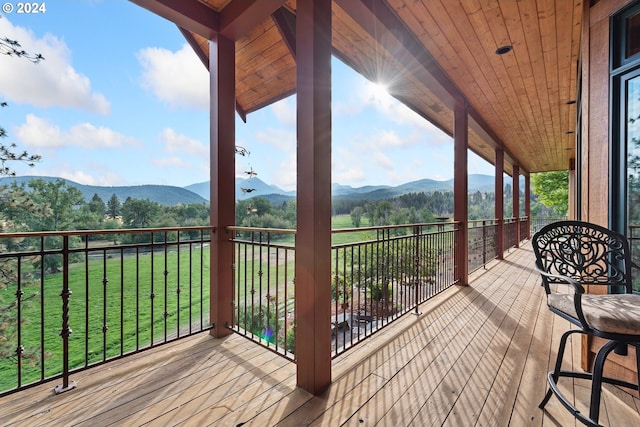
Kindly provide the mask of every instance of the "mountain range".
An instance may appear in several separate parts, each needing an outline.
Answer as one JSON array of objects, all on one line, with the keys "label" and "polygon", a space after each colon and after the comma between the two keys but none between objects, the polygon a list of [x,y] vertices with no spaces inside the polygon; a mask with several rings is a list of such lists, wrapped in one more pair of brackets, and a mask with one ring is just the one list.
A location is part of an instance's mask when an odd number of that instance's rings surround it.
[{"label": "mountain range", "polygon": [[[108,186],[83,185],[70,180],[63,179],[68,186],[76,187],[82,193],[85,200],[89,201],[96,194],[106,203],[114,193],[122,203],[129,197],[140,199],[148,199],[163,205],[202,203],[208,203],[210,196],[210,182],[195,183],[185,187],[162,185]],[[395,186],[372,186],[354,187],[335,183],[332,190],[334,198],[344,199],[348,198],[362,200],[380,200],[396,197],[403,194],[420,192],[453,191],[453,179],[442,181],[427,179],[423,179]],[[249,179],[241,178],[236,178],[236,196],[238,200],[243,200],[258,196],[267,198],[273,203],[278,203],[295,198],[295,191],[286,191],[274,185],[267,184],[258,178],[254,177]],[[468,192],[494,192],[495,177],[488,175],[473,174],[468,176]],[[35,179],[41,179],[47,182],[51,182],[61,178],[41,176],[24,176],[20,177],[4,177],[0,179],[0,186],[9,185],[13,182],[27,186],[28,182]]]}]

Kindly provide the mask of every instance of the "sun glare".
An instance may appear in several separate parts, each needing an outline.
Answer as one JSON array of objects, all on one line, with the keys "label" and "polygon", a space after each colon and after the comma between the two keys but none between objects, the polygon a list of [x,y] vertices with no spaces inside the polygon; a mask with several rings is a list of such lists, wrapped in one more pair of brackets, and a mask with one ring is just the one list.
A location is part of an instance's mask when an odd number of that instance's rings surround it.
[{"label": "sun glare", "polygon": [[372,82],[371,85],[373,97],[376,99],[383,99],[389,96],[388,87],[388,85],[383,82]]}]

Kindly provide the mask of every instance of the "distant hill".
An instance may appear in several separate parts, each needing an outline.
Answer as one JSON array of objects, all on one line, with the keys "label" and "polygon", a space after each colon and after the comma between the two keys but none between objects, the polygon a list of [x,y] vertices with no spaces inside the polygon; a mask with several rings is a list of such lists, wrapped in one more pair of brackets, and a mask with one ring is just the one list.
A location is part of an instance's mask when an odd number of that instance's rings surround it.
[{"label": "distant hill", "polygon": [[[113,193],[122,202],[129,197],[140,199],[149,199],[163,205],[168,205],[198,203],[208,203],[210,196],[210,181],[190,185],[184,188],[180,187],[160,185],[118,186],[96,186],[80,184],[66,179],[68,185],[78,188],[82,193],[84,198],[88,201],[96,194],[106,203]],[[441,181],[429,179],[422,179],[395,186],[372,186],[354,187],[334,183],[332,189],[333,197],[337,199],[380,200],[393,198],[404,194],[421,192],[430,193],[437,191],[453,191],[453,179]],[[258,197],[263,197],[275,205],[295,198],[295,191],[286,191],[274,185],[268,184],[256,177],[250,179],[236,178],[236,199],[242,200]],[[471,194],[477,191],[486,192],[494,192],[495,177],[488,175],[473,174],[468,176],[468,190]],[[58,178],[52,177],[24,176],[22,177],[6,177],[0,178],[0,185],[8,185],[15,181],[20,184],[35,179],[42,179],[46,181],[53,181]],[[521,189],[524,185],[521,179]]]},{"label": "distant hill", "polygon": [[[122,204],[128,197],[139,199],[147,199],[158,203],[162,205],[168,205],[202,203],[208,203],[208,200],[189,190],[181,187],[160,185],[118,186],[103,186],[83,185],[67,179],[62,179],[70,186],[75,187],[82,192],[84,199],[89,202],[95,193],[106,203],[114,193]],[[14,181],[20,184],[24,183],[26,187],[29,181],[37,179],[41,179],[47,182],[51,182],[60,179],[55,177],[33,176],[23,176],[21,177],[4,177],[0,179],[0,185],[9,185]]]},{"label": "distant hill", "polygon": [[[276,196],[274,195],[286,196],[285,199],[291,198],[295,198],[295,192],[286,191],[274,185],[267,184],[258,178],[254,177],[250,179],[240,178],[236,178],[236,185],[235,192],[237,200],[243,200],[257,197]],[[210,200],[210,181],[193,184],[185,187],[184,188],[191,191],[207,200]],[[242,191],[243,188],[252,191]]]}]

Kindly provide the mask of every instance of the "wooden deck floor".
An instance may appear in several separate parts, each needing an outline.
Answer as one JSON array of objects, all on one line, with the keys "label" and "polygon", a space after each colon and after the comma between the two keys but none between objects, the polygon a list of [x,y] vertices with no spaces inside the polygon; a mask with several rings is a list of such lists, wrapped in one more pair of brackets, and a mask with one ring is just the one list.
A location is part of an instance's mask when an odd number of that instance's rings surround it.
[{"label": "wooden deck floor", "polygon": [[[217,340],[203,334],[79,373],[72,378],[78,385],[77,389],[58,396],[51,392],[56,383],[46,384],[0,399],[0,425],[89,425],[93,427],[111,425],[132,425],[327,426],[530,426],[567,426],[576,424],[554,397],[543,412],[536,407],[546,390],[545,376],[554,357],[558,336],[570,325],[547,311],[538,277],[532,268],[533,255],[529,245],[512,251],[503,262],[494,261],[486,269],[473,274],[470,286],[450,289],[421,307],[422,316],[409,315],[333,362],[333,384],[323,396],[315,397],[295,387],[295,365],[239,336]],[[607,388],[602,402],[601,423],[611,426],[640,425],[640,401],[614,388]],[[589,390],[583,383],[566,380],[564,388],[580,402],[587,402]],[[574,342],[564,363],[579,365],[579,343]]]}]

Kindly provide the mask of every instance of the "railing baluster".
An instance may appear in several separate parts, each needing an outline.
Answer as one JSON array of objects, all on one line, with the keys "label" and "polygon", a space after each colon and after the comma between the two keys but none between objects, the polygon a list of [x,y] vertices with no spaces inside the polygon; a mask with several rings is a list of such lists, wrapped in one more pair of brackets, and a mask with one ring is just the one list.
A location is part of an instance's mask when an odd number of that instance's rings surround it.
[{"label": "railing baluster", "polygon": [[69,337],[72,331],[69,325],[69,298],[72,293],[69,287],[69,236],[65,235],[63,238],[63,249],[62,253],[63,259],[63,288],[60,295],[62,299],[62,328],[60,332],[63,344],[63,358],[62,377],[63,381],[62,385],[56,386],[54,390],[57,395],[70,390],[76,388],[76,383],[69,380]]}]

